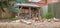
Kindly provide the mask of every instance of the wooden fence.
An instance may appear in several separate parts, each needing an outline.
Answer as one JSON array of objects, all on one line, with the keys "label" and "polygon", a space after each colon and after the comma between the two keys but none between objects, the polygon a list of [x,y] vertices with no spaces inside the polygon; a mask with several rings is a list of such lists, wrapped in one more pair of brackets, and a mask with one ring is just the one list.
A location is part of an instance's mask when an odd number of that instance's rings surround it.
[{"label": "wooden fence", "polygon": [[60,2],[56,2],[58,3],[49,3],[48,7],[48,11],[52,13],[56,18],[60,18]]}]

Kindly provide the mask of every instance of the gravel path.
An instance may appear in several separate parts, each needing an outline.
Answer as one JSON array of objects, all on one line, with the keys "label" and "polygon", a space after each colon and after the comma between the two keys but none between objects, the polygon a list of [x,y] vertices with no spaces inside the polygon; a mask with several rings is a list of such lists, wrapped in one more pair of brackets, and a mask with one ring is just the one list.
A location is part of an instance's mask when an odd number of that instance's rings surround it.
[{"label": "gravel path", "polygon": [[46,23],[42,23],[35,25],[29,25],[21,23],[0,23],[0,28],[60,28],[60,22],[53,22],[55,23],[48,22],[44,22]]},{"label": "gravel path", "polygon": [[[25,24],[20,22],[18,23],[13,23],[8,20],[2,20],[4,19],[0,20],[0,28],[60,28],[60,22],[46,22],[34,23],[31,25]],[[10,23],[9,24],[9,22],[10,22]]]}]

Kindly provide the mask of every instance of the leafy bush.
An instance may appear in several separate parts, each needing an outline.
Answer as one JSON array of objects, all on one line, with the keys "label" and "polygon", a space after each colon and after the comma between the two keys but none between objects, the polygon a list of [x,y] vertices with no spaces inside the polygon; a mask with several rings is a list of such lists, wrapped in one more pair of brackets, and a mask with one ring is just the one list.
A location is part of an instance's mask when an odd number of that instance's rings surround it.
[{"label": "leafy bush", "polygon": [[48,19],[53,18],[53,15],[51,13],[47,13],[47,14],[43,16]]}]

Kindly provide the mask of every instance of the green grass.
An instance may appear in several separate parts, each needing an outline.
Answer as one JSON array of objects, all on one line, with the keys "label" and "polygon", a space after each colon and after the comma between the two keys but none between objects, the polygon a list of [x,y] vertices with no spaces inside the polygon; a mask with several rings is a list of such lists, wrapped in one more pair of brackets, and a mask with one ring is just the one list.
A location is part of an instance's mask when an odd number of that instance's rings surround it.
[{"label": "green grass", "polygon": [[10,18],[7,20],[12,20],[12,21],[16,20],[20,20],[17,18]]},{"label": "green grass", "polygon": [[[9,20],[13,21],[16,20],[21,20],[17,18],[8,18],[10,19],[6,19]],[[30,20],[32,18],[24,18],[24,20]]]}]

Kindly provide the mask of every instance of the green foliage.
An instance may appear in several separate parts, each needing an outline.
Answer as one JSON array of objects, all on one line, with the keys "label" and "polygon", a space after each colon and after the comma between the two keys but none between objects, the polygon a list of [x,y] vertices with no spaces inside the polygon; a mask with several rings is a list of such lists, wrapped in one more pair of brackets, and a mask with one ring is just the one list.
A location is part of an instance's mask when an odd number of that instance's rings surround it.
[{"label": "green foliage", "polygon": [[53,15],[51,13],[47,13],[47,14],[43,16],[48,19],[53,18]]},{"label": "green foliage", "polygon": [[13,20],[11,21],[18,20],[17,18],[16,18],[10,18],[7,20]]},{"label": "green foliage", "polygon": [[[7,0],[0,0],[0,7],[3,12],[6,12],[4,9],[4,8],[7,8],[9,12],[11,12],[16,14],[19,13],[19,9],[18,8],[15,8],[11,5],[15,3],[11,0],[8,1]],[[7,13],[9,13],[7,12]],[[11,1],[12,1],[12,2]],[[9,3],[10,2],[10,3]],[[13,2],[13,3],[12,2]],[[12,4],[11,4],[12,3]]]},{"label": "green foliage", "polygon": [[4,2],[6,0],[0,0],[0,2]]},{"label": "green foliage", "polygon": [[[2,8],[7,8],[9,4],[10,3],[5,0],[0,0],[0,7],[3,12],[5,12],[6,11]],[[4,10],[5,11],[3,11],[3,10]]]},{"label": "green foliage", "polygon": [[9,6],[8,8],[9,12],[12,12],[17,14],[18,12],[19,14],[19,10],[20,9]]},{"label": "green foliage", "polygon": [[[11,6],[9,2],[10,2],[9,0],[8,4],[6,0],[0,0],[0,7],[5,8],[3,7],[7,7],[9,11],[9,12],[18,13],[19,13],[19,9],[17,8],[13,8],[15,7]],[[16,2],[14,3],[20,3],[23,2],[21,3],[26,2],[29,0],[12,0]]]},{"label": "green foliage", "polygon": [[14,0],[15,2],[20,3],[28,2],[28,0]]},{"label": "green foliage", "polygon": [[0,2],[0,6],[3,7],[7,7],[9,5],[9,1],[8,4],[6,0],[1,0]]}]

